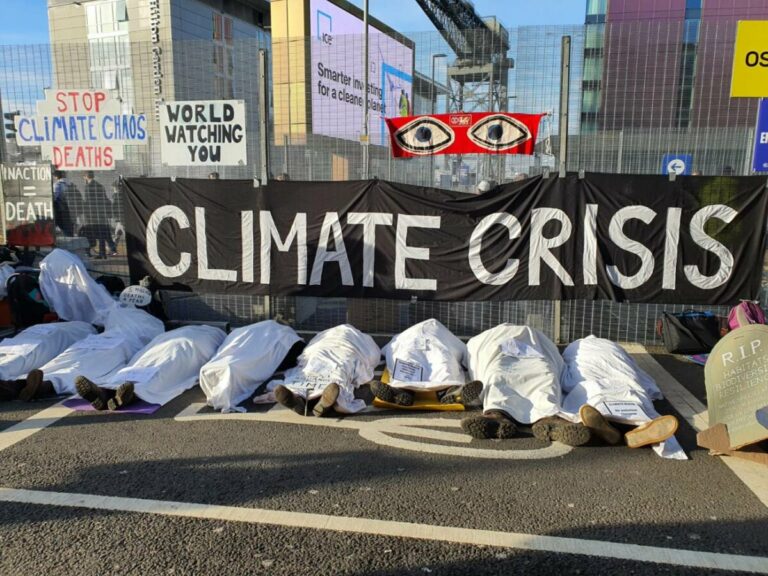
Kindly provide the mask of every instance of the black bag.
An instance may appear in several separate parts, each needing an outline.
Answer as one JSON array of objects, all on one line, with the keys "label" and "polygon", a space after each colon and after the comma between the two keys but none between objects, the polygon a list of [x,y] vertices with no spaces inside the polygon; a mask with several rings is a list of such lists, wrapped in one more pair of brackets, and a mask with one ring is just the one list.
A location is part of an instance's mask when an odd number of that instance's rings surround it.
[{"label": "black bag", "polygon": [[718,317],[708,312],[687,311],[680,313],[663,313],[662,324],[662,336],[667,352],[678,354],[694,354],[709,353],[720,338],[720,331]]},{"label": "black bag", "polygon": [[101,275],[95,279],[96,282],[104,286],[111,295],[120,295],[126,287],[124,281],[120,277],[111,275]]},{"label": "black bag", "polygon": [[9,305],[14,324],[18,330],[43,322],[45,318],[50,312],[48,304],[44,301],[38,280],[34,275],[21,272],[9,277],[6,284]]}]

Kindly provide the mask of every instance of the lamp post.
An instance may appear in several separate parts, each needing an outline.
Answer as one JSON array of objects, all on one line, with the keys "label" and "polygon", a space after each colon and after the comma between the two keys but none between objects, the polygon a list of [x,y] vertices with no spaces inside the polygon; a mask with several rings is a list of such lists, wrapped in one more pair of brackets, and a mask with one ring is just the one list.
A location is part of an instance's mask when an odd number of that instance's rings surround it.
[{"label": "lamp post", "polygon": [[[435,114],[436,101],[435,86],[435,62],[437,58],[447,58],[447,55],[443,53],[432,54],[431,67],[431,82],[430,86],[431,108],[431,114]],[[435,183],[434,178],[434,155],[430,155],[430,176],[431,184],[433,187]]]},{"label": "lamp post", "polygon": [[430,91],[431,101],[431,113],[434,114],[435,112],[436,97],[435,90],[435,60],[438,58],[445,58],[448,56],[444,53],[432,54],[431,77]]}]

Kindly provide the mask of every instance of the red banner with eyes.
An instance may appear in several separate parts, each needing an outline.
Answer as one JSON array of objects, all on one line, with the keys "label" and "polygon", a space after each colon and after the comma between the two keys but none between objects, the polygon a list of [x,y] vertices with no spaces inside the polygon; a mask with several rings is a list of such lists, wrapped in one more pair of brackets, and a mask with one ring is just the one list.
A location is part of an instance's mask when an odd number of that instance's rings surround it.
[{"label": "red banner with eyes", "polygon": [[413,157],[448,154],[533,154],[540,120],[543,114],[483,113],[455,113],[447,114],[387,118],[386,122],[389,130],[393,157]]}]

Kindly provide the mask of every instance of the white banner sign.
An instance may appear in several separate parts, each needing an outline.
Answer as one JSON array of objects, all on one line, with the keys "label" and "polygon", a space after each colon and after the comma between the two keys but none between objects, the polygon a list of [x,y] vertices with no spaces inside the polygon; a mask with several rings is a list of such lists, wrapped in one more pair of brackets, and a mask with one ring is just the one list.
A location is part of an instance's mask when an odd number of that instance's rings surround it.
[{"label": "white banner sign", "polygon": [[188,101],[166,102],[160,107],[161,135],[161,150],[162,164],[170,166],[214,166],[243,165],[247,164],[245,104],[240,100],[217,100],[215,101]]},{"label": "white banner sign", "polygon": [[71,89],[45,89],[45,100],[37,102],[35,117],[19,116],[15,117],[16,139],[18,146],[40,146],[43,159],[49,160],[58,168],[64,170],[115,170],[115,161],[124,159],[124,145],[143,145],[147,143],[147,117],[143,114],[134,114],[124,111],[120,101],[105,90]]}]

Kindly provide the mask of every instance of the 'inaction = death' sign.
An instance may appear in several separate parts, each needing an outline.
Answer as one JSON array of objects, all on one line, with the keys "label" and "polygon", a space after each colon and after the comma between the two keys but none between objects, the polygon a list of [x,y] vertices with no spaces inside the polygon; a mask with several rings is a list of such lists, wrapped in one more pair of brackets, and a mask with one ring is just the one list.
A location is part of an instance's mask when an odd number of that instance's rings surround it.
[{"label": "'inaction = death' sign", "polygon": [[49,164],[22,165],[8,164],[0,164],[0,187],[3,197],[5,242],[14,246],[49,246],[54,244],[54,219],[52,195],[51,169]]},{"label": "'inaction = death' sign", "polygon": [[165,103],[160,109],[161,123],[161,155],[163,164],[171,166],[210,166],[243,165],[247,162],[245,105],[243,101],[227,100],[217,101],[182,101]]},{"label": "'inaction = death' sign", "polygon": [[36,117],[18,116],[15,121],[17,133],[16,139],[19,146],[40,146],[43,158],[49,160],[60,169],[97,170],[111,170],[115,168],[115,161],[123,159],[124,144],[147,144],[147,120],[145,114],[128,114],[123,112],[120,102],[103,90],[50,90],[45,91],[45,100],[37,102]]}]

